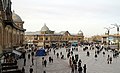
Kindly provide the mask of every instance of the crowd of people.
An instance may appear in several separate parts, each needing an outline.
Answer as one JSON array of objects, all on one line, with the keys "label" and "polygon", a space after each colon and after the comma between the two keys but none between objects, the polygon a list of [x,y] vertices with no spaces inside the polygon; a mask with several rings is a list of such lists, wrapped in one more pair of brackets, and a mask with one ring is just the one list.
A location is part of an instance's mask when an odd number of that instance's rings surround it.
[{"label": "crowd of people", "polygon": [[[62,59],[60,60],[65,59],[69,59],[69,65],[71,69],[71,73],[87,73],[87,64],[84,63],[80,58],[78,54],[74,54],[74,51],[80,52],[78,50],[80,49],[77,47],[73,47],[75,48],[67,48],[63,49],[66,50],[66,53],[64,53],[61,51],[56,51],[60,49],[58,48],[59,49],[53,48],[49,48],[48,52],[50,53],[50,52],[53,53],[53,56],[50,56],[48,53],[47,57],[48,56],[47,58],[43,57],[42,58],[42,65],[46,68],[48,63],[54,64],[53,62],[55,56],[56,58],[57,59]],[[85,53],[86,51],[86,57],[90,57],[91,55],[90,50],[96,51],[94,53],[95,61],[97,61],[97,59],[100,53],[102,52],[103,56],[104,57],[106,53],[106,51],[109,51],[102,45],[86,45],[81,47],[84,47],[82,48]],[[34,61],[35,53],[34,55],[35,51],[33,50],[31,51],[27,54],[28,61],[29,60],[31,60],[31,66],[29,68],[29,72],[32,73],[33,73],[34,69],[31,67],[34,65]],[[105,63],[110,64],[112,64],[113,58],[115,58],[115,56],[113,53],[114,56],[112,56],[108,54],[106,61],[108,61]],[[26,66],[26,56],[24,59],[24,64],[22,68],[22,72],[25,73],[25,69],[24,66]],[[44,69],[43,73],[47,73]],[[52,49],[52,52],[51,51]]]}]

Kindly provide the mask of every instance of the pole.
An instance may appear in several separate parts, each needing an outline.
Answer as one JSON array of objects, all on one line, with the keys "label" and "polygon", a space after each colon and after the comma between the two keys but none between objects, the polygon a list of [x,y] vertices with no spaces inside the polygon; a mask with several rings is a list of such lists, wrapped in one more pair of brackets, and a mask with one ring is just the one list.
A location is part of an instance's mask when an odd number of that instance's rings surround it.
[{"label": "pole", "polygon": [[37,73],[37,55],[36,57],[36,73]]},{"label": "pole", "polygon": [[117,27],[117,34],[118,46],[118,51],[119,49],[119,27]]},{"label": "pole", "polygon": [[43,47],[45,50],[45,33],[43,36]]},{"label": "pole", "polygon": [[117,50],[119,50],[119,29],[120,25],[114,24],[110,24],[116,26],[117,28],[117,42],[118,46]]},{"label": "pole", "polygon": [[105,29],[107,29],[108,35],[107,33],[108,37],[108,48],[110,43],[109,40],[110,29],[113,29],[115,27],[110,27],[106,28],[105,26]]}]

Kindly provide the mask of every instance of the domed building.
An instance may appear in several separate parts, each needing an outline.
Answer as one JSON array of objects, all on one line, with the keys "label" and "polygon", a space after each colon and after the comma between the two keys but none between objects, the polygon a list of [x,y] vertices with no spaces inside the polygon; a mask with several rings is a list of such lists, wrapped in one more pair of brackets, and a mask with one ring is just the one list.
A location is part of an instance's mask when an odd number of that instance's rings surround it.
[{"label": "domed building", "polygon": [[46,25],[45,23],[44,25],[41,29],[40,31],[34,32],[26,32],[25,35],[25,40],[29,42],[29,41],[33,41],[30,43],[32,43],[37,46],[42,47],[47,47],[45,48],[52,47],[56,47],[67,46],[71,46],[69,45],[75,42],[78,46],[78,42],[82,42],[84,38],[84,35],[82,34],[71,34],[67,31],[62,31],[58,33],[54,33],[56,32],[50,30]]},{"label": "domed building", "polygon": [[49,29],[46,25],[45,23],[44,26],[41,28],[40,33],[43,34],[54,34],[54,31],[49,30]]},{"label": "domed building", "polygon": [[[10,51],[11,49],[11,52],[13,48],[20,46],[22,46],[24,41],[24,32],[26,31],[23,27],[24,21],[22,21],[21,17],[14,12],[11,11],[11,2],[12,4],[11,0],[10,0],[3,2],[3,0],[0,0],[0,13],[1,11],[0,16],[0,53],[3,51]],[[7,7],[4,7],[5,6]]]},{"label": "domed building", "polygon": [[13,11],[12,13],[12,17],[13,21],[19,28],[23,28],[24,21],[22,21],[21,17],[18,15]]},{"label": "domed building", "polygon": [[44,25],[41,29],[41,32],[44,31],[42,32],[46,31],[50,31],[48,27],[47,27],[45,23]]}]

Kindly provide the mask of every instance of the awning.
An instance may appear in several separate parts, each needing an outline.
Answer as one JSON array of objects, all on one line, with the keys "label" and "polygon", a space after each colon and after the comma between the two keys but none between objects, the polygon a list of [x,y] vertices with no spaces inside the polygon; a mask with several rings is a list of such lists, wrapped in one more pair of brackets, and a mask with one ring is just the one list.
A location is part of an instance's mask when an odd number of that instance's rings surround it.
[{"label": "awning", "polygon": [[12,52],[15,54],[19,55],[20,57],[22,53],[18,52],[20,51],[13,50]]}]

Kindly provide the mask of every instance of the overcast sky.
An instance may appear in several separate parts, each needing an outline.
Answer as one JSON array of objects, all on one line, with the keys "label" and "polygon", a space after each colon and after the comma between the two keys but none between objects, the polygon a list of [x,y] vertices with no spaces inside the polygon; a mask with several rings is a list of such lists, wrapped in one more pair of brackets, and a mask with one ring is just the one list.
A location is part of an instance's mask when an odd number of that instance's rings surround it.
[{"label": "overcast sky", "polygon": [[[43,27],[45,22],[47,26],[48,26],[50,30],[58,32],[63,31],[67,31],[67,30],[71,33],[78,33],[79,30],[82,30],[85,36],[99,35],[104,34],[107,30],[103,28],[106,27],[114,27],[110,24],[117,23],[119,26],[120,22],[120,0],[11,0],[12,2],[12,10],[14,10],[16,14],[17,14],[21,17],[24,22],[25,20],[24,27],[27,31],[40,31],[42,27],[42,25]],[[113,34],[117,32],[115,27],[114,29],[112,29],[110,33]]]}]

